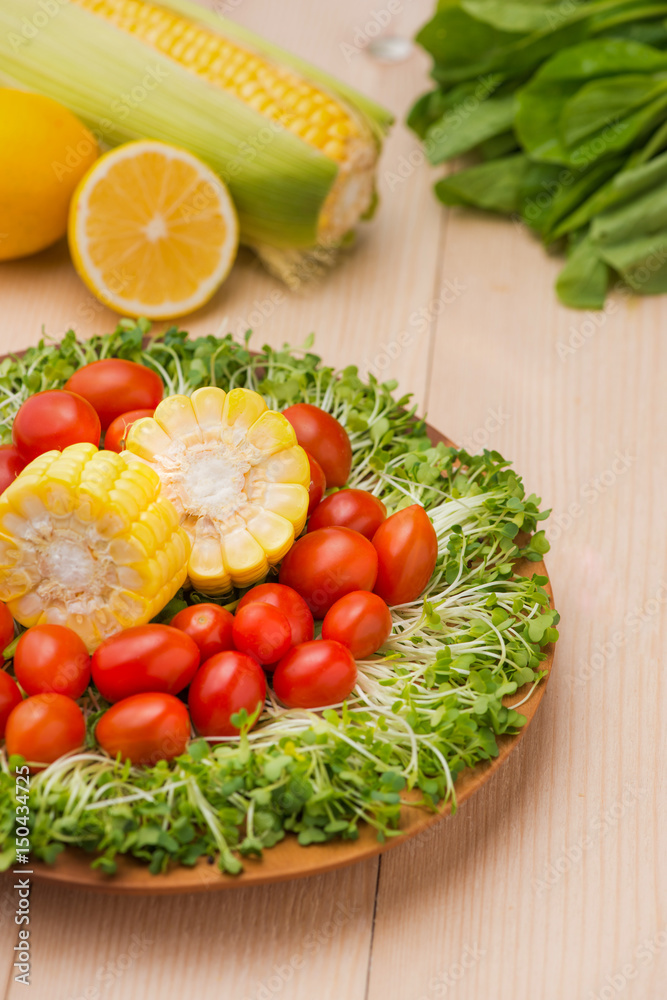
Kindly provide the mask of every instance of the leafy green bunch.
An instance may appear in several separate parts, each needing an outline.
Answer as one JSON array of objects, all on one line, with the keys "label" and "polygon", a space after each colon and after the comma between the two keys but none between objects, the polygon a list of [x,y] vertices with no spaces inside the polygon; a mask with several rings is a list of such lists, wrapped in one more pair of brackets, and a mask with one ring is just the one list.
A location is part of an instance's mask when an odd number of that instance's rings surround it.
[{"label": "leafy green bunch", "polygon": [[[393,633],[377,655],[359,663],[358,683],[345,704],[320,712],[283,708],[270,694],[258,721],[239,714],[240,739],[196,740],[175,760],[141,768],[109,758],[95,745],[94,726],[106,707],[97,696],[84,699],[88,730],[87,750],[57,761],[31,778],[29,827],[32,854],[51,862],[69,844],[90,852],[94,866],[113,874],[119,855],[132,855],[160,873],[173,861],[188,866],[205,856],[229,873],[239,873],[246,856],[259,855],[292,832],[303,846],[336,838],[356,839],[362,822],[373,825],[382,839],[399,835],[400,809],[407,796],[429,811],[456,800],[455,780],[464,769],[497,756],[501,737],[518,733],[526,718],[518,711],[543,677],[548,648],[558,637],[558,615],[551,605],[545,577],[529,572],[548,549],[538,497],[526,494],[521,479],[496,451],[478,455],[432,442],[405,397],[394,398],[395,384],[361,377],[353,365],[339,372],[323,364],[308,342],[300,348],[264,349],[256,353],[229,337],[191,339],[175,328],[146,342],[147,325],[124,320],[113,334],[81,342],[70,332],[60,346],[45,341],[0,369],[2,420],[7,429],[25,392],[61,386],[76,366],[103,357],[125,357],[156,368],[169,392],[190,392],[201,385],[246,386],[262,393],[271,407],[280,409],[300,399],[320,406],[344,422],[352,442],[353,466],[349,484],[375,493],[393,511],[416,501],[427,509],[439,539],[436,568],[423,598],[392,610]],[[2,750],[0,754],[0,868],[13,865],[17,800],[13,764]],[[181,591],[165,617],[198,596]]]},{"label": "leafy green bunch", "polygon": [[644,0],[440,0],[435,17],[417,34],[418,41],[435,59],[432,75],[438,86],[415,103],[407,121],[423,141],[430,163],[438,164],[471,152],[477,162],[450,173],[435,185],[436,194],[443,204],[469,206],[507,215],[528,225],[549,246],[567,249],[568,261],[556,284],[560,301],[574,308],[601,308],[614,281],[639,294],[657,294],[667,289],[667,3]]}]

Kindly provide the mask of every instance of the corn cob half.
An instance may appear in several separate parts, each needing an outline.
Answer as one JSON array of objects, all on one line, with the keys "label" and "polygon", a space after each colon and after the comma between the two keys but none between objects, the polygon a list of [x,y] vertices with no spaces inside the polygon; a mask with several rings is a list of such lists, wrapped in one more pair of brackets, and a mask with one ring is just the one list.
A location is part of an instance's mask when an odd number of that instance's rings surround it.
[{"label": "corn cob half", "polygon": [[269,410],[260,394],[244,388],[234,388],[228,393],[217,387],[202,387],[189,396],[174,395],[159,403],[153,418],[140,419],[131,426],[125,446],[151,466],[160,478],[163,495],[171,499],[193,544],[188,565],[189,582],[202,593],[221,595],[234,586],[244,588],[264,578],[270,568],[283,558],[304,526],[308,508],[309,463],[305,452],[298,446],[293,428],[282,414]]},{"label": "corn cob half", "polygon": [[211,165],[227,182],[239,212],[242,240],[258,249],[273,268],[289,278],[294,251],[331,250],[374,205],[374,177],[381,141],[392,119],[388,113],[323,73],[204,8],[182,0],[72,0],[30,39],[20,33],[38,0],[4,0],[0,6],[0,71],[10,80],[45,93],[73,109],[107,145],[149,136],[189,149]]},{"label": "corn cob half", "polygon": [[93,444],[75,444],[62,450],[45,453],[28,465],[0,497],[0,600],[7,603],[15,619],[27,627],[40,623],[64,624],[78,633],[91,651],[108,636],[130,626],[146,623],[170,600],[185,580],[190,544],[172,504],[160,495],[160,481],[155,472],[138,460],[108,451],[98,451]]}]

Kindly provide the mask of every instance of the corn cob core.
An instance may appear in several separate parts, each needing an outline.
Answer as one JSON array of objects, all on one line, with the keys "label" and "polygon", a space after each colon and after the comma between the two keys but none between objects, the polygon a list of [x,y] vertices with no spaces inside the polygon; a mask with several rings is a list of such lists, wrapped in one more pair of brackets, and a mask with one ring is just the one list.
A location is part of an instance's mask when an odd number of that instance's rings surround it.
[{"label": "corn cob core", "polygon": [[169,498],[180,515],[181,523],[193,543],[187,570],[191,585],[205,594],[218,595],[229,591],[232,586],[246,587],[263,578],[270,568],[284,557],[305,524],[308,503],[309,465],[305,452],[297,445],[294,430],[282,414],[269,410],[260,394],[240,387],[227,392],[213,386],[197,389],[191,397],[176,395],[161,401],[153,417],[140,420],[130,427],[126,447],[156,470],[162,484],[163,495]]},{"label": "corn cob core", "polygon": [[29,464],[0,497],[0,600],[6,601],[14,618],[27,627],[43,622],[65,625],[77,632],[92,651],[103,639],[127,627],[148,622],[170,600],[185,580],[190,544],[172,504],[160,496],[160,480],[154,472],[138,460],[107,451],[98,451],[93,444],[75,444],[62,450],[45,453]]},{"label": "corn cob core", "polygon": [[282,66],[224,36],[156,4],[138,0],[73,0],[79,5],[131,34],[228,93],[272,122],[279,124],[340,165],[340,172],[323,206],[319,223],[321,241],[337,240],[354,225],[370,204],[373,196],[373,176],[378,153],[375,143],[366,126],[357,118],[349,107],[290,68]]}]

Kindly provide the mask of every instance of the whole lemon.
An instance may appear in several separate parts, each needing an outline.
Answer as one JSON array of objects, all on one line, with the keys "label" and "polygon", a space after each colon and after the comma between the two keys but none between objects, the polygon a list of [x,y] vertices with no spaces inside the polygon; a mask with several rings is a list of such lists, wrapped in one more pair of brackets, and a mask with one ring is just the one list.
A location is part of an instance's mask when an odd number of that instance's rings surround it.
[{"label": "whole lemon", "polygon": [[0,260],[7,260],[32,254],[52,244],[66,234],[69,203],[79,181],[99,154],[98,144],[93,136],[71,112],[54,101],[41,95],[0,87]]}]

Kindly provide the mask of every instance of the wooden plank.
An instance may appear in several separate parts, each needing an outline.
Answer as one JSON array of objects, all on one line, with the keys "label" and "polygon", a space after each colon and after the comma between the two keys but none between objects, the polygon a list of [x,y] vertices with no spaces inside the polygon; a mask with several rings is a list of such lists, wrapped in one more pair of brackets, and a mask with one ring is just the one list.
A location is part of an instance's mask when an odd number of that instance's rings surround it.
[{"label": "wooden plank", "polygon": [[8,875],[0,881],[0,936],[5,945],[0,952],[0,993],[4,996],[11,980],[14,975],[19,974],[19,970],[14,968],[14,964],[18,959],[14,951],[14,946],[19,944],[19,926],[26,930],[26,924],[19,925],[15,922],[19,905],[18,891],[15,887],[22,876],[12,877]]},{"label": "wooden plank", "polygon": [[[35,949],[29,995],[40,1000],[140,1000],[145,997],[232,997],[236,1000],[267,1000],[276,996],[310,1000],[315,982],[335,983],[342,996],[363,997],[376,878],[374,861],[343,872],[274,886],[239,890],[227,898],[217,895],[185,895],[167,901],[148,896],[128,899],[36,885],[32,895],[32,937]],[[13,1000],[23,995],[23,986],[13,983],[8,995]]]},{"label": "wooden plank", "polygon": [[604,314],[571,313],[557,305],[552,287],[558,267],[526,233],[501,220],[454,212],[449,221],[441,276],[466,287],[439,317],[428,401],[429,418],[461,442],[495,448],[514,461],[528,486],[554,507],[548,563],[562,623],[554,676],[540,712],[518,752],[481,792],[421,842],[419,838],[382,860],[368,1000],[438,998],[513,1000],[579,998],[663,999],[667,972],[664,761],[666,689],[659,669],[667,595],[664,557],[667,541],[663,500],[667,486],[665,299],[615,300]]}]

